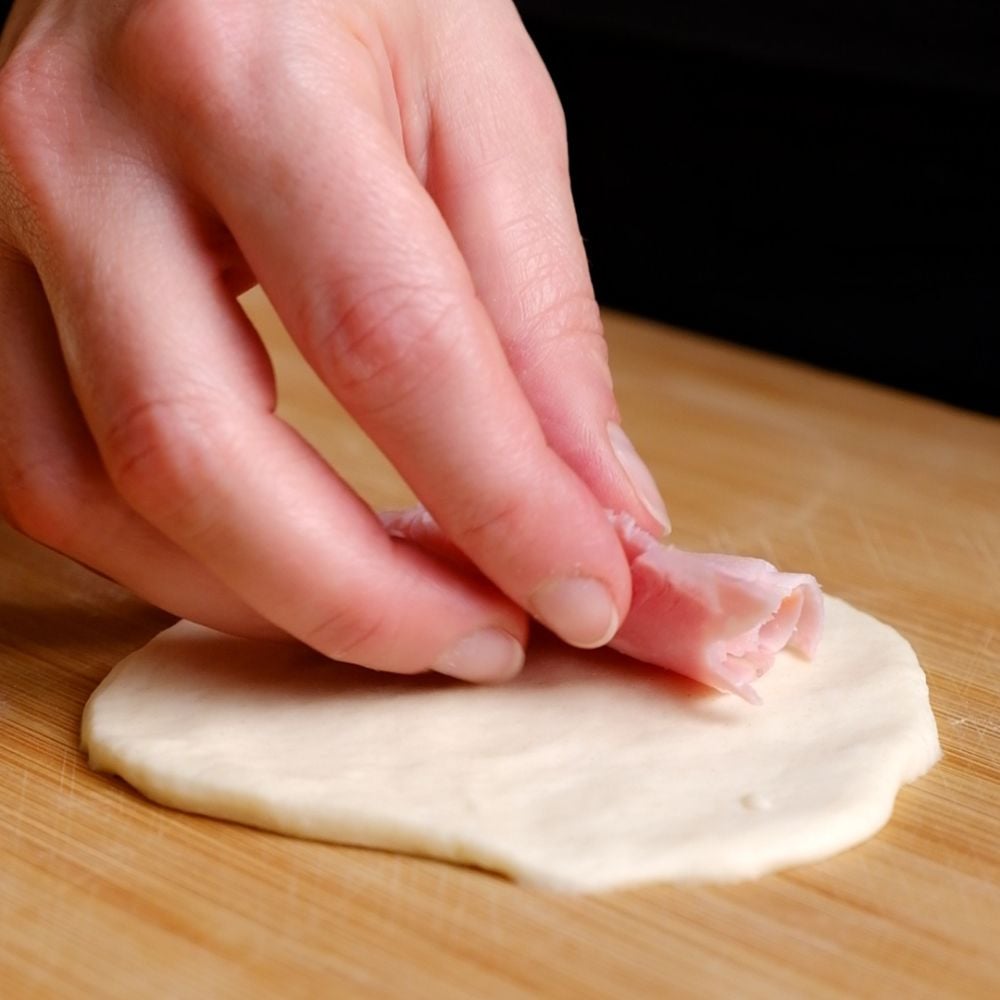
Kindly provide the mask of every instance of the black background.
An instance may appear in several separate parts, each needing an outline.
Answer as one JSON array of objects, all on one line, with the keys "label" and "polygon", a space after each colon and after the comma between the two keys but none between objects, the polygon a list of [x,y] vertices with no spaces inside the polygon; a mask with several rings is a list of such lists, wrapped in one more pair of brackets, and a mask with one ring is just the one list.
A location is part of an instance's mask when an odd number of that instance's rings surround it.
[{"label": "black background", "polygon": [[1000,328],[1000,37],[996,4],[833,4],[673,3],[558,3],[523,0],[519,6],[560,93],[567,114],[574,191],[598,297],[602,303],[993,413],[1000,413],[997,339]]}]

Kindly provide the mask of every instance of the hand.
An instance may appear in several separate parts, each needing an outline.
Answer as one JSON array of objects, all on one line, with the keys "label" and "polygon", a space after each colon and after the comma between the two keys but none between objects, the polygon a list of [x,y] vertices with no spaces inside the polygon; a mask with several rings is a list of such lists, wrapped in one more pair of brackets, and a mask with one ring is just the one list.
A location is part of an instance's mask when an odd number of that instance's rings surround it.
[{"label": "hand", "polygon": [[[0,490],[4,516],[20,530],[113,578],[171,612],[240,634],[291,634],[330,656],[389,671],[435,669],[468,679],[499,679],[520,669],[528,610],[572,644],[591,647],[609,639],[631,602],[628,565],[602,508],[626,510],[657,533],[666,517],[652,481],[620,430],[599,321],[571,201],[561,109],[540,60],[507,0],[284,1],[24,0],[15,5],[0,46]],[[266,355],[234,297],[259,280],[308,361],[404,476],[446,533],[484,573],[480,581],[387,535],[376,517],[297,434],[274,415],[274,383]]]}]

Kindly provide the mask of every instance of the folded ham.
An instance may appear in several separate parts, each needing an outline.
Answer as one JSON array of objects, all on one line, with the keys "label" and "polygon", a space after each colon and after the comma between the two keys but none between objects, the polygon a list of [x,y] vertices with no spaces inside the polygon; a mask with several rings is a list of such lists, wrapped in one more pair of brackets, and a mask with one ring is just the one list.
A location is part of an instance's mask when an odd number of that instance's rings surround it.
[{"label": "folded ham", "polygon": [[[749,557],[691,552],[661,544],[625,514],[611,514],[611,519],[630,563],[633,590],[631,608],[610,645],[629,656],[679,673],[718,690],[735,693],[754,705],[761,702],[751,683],[772,667],[776,654],[787,647],[811,659],[819,643],[823,622],[823,598],[813,575],[781,572],[765,560]],[[435,553],[466,564],[468,560],[447,540],[425,509],[419,508],[382,516],[391,534],[406,538]]]},{"label": "folded ham", "polygon": [[755,705],[761,702],[750,683],[770,669],[777,653],[788,647],[810,659],[815,654],[823,628],[823,599],[818,583],[812,575],[781,572],[762,558],[692,552],[660,544],[626,515],[613,515],[613,521],[630,563],[633,589],[631,609],[610,645],[630,656],[681,673],[718,690],[734,692]]}]

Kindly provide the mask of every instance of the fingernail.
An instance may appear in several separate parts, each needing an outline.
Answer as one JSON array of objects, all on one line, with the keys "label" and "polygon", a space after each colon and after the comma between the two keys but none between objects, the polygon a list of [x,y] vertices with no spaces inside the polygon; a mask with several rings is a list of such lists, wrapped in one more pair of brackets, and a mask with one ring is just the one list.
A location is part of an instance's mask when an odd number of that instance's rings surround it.
[{"label": "fingernail", "polygon": [[431,668],[435,671],[472,682],[498,682],[507,680],[517,675],[523,667],[525,656],[522,646],[510,633],[498,628],[488,627],[465,636],[438,658]]},{"label": "fingernail", "polygon": [[549,581],[537,590],[530,601],[533,612],[544,624],[566,642],[581,648],[595,648],[608,642],[618,630],[621,619],[607,586],[595,579],[580,577]]},{"label": "fingernail", "polygon": [[613,450],[637,495],[650,514],[661,524],[666,533],[670,530],[670,522],[666,506],[652,475],[621,426],[613,422],[608,422],[608,436]]}]

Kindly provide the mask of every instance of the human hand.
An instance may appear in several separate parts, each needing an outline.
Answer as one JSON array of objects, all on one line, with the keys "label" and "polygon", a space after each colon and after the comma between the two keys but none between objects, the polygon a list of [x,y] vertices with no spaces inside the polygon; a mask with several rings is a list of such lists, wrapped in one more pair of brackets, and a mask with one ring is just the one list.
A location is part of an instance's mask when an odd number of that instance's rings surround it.
[{"label": "human hand", "polygon": [[[508,0],[387,0],[254,2],[19,0],[0,47],[0,491],[4,516],[24,533],[106,574],[174,613],[238,634],[290,634],[333,657],[395,672],[433,669],[474,680],[501,679],[520,668],[528,610],[570,643],[591,647],[609,639],[631,601],[628,566],[603,508],[629,511],[650,531],[666,518],[654,484],[619,429],[605,349],[571,200],[561,110],[544,69]],[[265,353],[234,297],[259,280],[308,361],[398,469],[447,534],[485,574],[481,581],[386,535],[378,519],[295,432],[274,415],[274,382]]]}]

